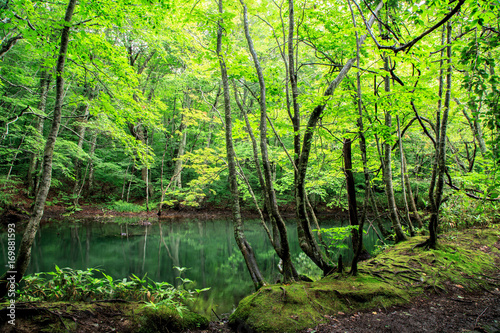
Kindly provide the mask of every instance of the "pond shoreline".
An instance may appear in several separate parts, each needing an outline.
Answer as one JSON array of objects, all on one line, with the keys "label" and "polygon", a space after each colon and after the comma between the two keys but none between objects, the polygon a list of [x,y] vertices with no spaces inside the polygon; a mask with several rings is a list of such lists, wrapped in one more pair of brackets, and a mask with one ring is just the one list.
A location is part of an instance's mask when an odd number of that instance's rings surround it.
[{"label": "pond shoreline", "polygon": [[[75,211],[68,211],[68,206],[60,205],[47,205],[45,206],[41,224],[50,223],[51,220],[70,219],[96,219],[118,217],[142,217],[152,219],[167,220],[187,218],[214,219],[223,217],[224,218],[231,217],[232,213],[230,207],[215,207],[195,208],[185,207],[178,209],[165,209],[159,217],[156,210],[137,212],[120,212],[103,208],[98,204],[90,204],[84,203],[79,206],[79,210]],[[23,224],[28,221],[31,209],[32,199],[23,196],[18,198],[17,203],[6,208],[0,212],[1,220],[3,224],[15,222]],[[340,208],[335,208],[319,207],[316,213],[319,218],[331,218],[348,221],[348,211]],[[289,205],[280,206],[281,215],[285,218],[295,218],[295,208]],[[254,219],[258,219],[260,214],[254,209],[244,209],[240,212],[243,218]]]}]

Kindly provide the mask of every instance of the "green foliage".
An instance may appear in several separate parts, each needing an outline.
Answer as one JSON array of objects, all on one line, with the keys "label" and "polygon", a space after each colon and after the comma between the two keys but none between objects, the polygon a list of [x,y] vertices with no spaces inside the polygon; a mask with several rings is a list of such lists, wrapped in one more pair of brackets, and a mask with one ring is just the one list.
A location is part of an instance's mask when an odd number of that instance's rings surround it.
[{"label": "green foliage", "polygon": [[135,203],[119,200],[109,204],[105,205],[106,209],[107,209],[119,212],[131,212],[136,213],[141,212],[146,210],[146,208],[142,205],[137,204]]},{"label": "green foliage", "polygon": [[322,228],[319,230],[316,229],[312,231],[317,231],[321,232],[322,236],[329,240],[327,244],[330,249],[336,250],[343,249],[347,249],[348,245],[346,241],[351,235],[353,231],[358,231],[358,226],[349,225],[342,227]]},{"label": "green foliage", "polygon": [[500,218],[498,202],[492,202],[472,201],[461,195],[454,195],[447,198],[448,199],[443,205],[441,212],[442,220],[441,224],[442,230],[447,231],[457,229],[459,230],[474,227],[485,227],[493,223],[496,223]]},{"label": "green foliage", "polygon": [[18,192],[16,187],[20,185],[20,181],[16,179],[11,178],[9,179],[8,180],[6,176],[0,176],[0,208],[4,208],[10,206],[13,202],[14,195]]},{"label": "green foliage", "polygon": [[54,272],[37,273],[23,277],[24,285],[18,292],[20,301],[84,301],[110,299],[121,299],[135,301],[145,301],[149,307],[156,309],[162,306],[171,306],[176,308],[180,316],[185,308],[184,304],[192,299],[198,294],[209,289],[209,288],[194,291],[187,289],[187,285],[190,281],[184,280],[177,288],[166,282],[156,282],[145,276],[140,278],[133,274],[129,279],[115,280],[103,271],[95,268],[89,268],[85,270],[74,270],[70,268],[59,268],[56,264]]},{"label": "green foliage", "polygon": [[312,262],[312,261],[305,253],[301,252],[294,260],[294,263],[296,268],[299,273],[307,276],[313,279],[313,280],[317,280],[323,276],[323,273],[319,267]]}]

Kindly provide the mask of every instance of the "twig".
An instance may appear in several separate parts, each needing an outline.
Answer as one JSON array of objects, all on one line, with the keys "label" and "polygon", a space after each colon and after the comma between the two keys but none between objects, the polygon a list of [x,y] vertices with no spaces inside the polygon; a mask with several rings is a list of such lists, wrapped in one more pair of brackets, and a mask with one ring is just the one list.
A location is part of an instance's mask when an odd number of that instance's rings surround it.
[{"label": "twig", "polygon": [[484,314],[489,307],[490,306],[486,307],[476,319],[473,329],[474,331],[477,326],[478,321],[480,317]]},{"label": "twig", "polygon": [[212,311],[219,321],[221,321],[220,317],[219,317],[215,311],[212,309],[214,308],[211,309]]}]

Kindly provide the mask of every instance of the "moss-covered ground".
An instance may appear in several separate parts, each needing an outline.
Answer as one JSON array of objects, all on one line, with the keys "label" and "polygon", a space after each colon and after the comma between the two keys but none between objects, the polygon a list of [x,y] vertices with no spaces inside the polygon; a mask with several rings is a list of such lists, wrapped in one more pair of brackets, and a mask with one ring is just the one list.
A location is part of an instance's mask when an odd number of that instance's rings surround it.
[{"label": "moss-covered ground", "polygon": [[0,332],[90,332],[138,332],[142,333],[181,332],[206,328],[209,323],[208,319],[196,313],[186,310],[179,312],[171,306],[160,306],[156,308],[148,307],[142,302],[104,301],[100,302],[50,302],[22,303],[17,305],[16,312],[15,327],[7,322],[8,318],[5,313],[0,314]]},{"label": "moss-covered ground", "polygon": [[374,258],[359,264],[359,274],[353,277],[347,273],[332,275],[315,282],[265,286],[255,293],[242,300],[234,313],[230,316],[230,324],[234,327],[244,328],[259,332],[294,332],[305,328],[312,327],[334,315],[374,308],[385,308],[392,305],[407,303],[413,298],[431,292],[447,290],[451,285],[469,290],[487,289],[493,287],[487,273],[498,270],[499,245],[500,230],[498,226],[486,229],[474,229],[447,234],[439,238],[439,246],[434,251],[414,247],[425,240],[424,236],[416,237],[390,248]]}]

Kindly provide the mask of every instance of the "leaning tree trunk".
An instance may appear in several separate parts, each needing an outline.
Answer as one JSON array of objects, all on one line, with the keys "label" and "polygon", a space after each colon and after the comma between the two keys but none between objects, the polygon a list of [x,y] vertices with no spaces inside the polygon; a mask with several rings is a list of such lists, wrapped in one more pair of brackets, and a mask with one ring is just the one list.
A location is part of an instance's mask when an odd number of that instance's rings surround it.
[{"label": "leaning tree trunk", "polygon": [[[392,223],[393,232],[395,233],[395,241],[396,243],[407,240],[407,237],[402,229],[398,215],[398,209],[395,201],[392,177],[392,167],[391,163],[392,157],[392,146],[387,137],[383,144],[384,148],[383,170],[384,175],[385,191],[387,196],[390,219]],[[385,124],[388,128],[392,128],[392,118],[390,110],[385,110]],[[386,94],[390,92],[390,79],[387,74],[384,78],[385,85],[384,85]],[[384,68],[389,74],[389,58],[384,56]]]},{"label": "leaning tree trunk", "polygon": [[260,144],[264,178],[265,180],[265,190],[269,199],[271,214],[277,225],[280,237],[280,244],[278,254],[283,263],[283,278],[285,283],[297,279],[298,275],[292,263],[286,226],[278,208],[276,194],[274,189],[272,176],[267,147],[267,116],[266,93],[266,88],[263,74],[258,57],[254,48],[252,39],[249,32],[247,12],[247,8],[243,1],[241,0],[244,10],[244,22],[245,34],[251,55],[254,61],[254,66],[256,70],[259,82],[260,92],[259,106],[261,114],[260,123]]},{"label": "leaning tree trunk", "polygon": [[[258,145],[244,105],[240,102],[236,86],[233,81],[235,100],[244,118],[246,126],[252,145],[253,158],[257,176],[262,192],[264,200],[264,208],[262,212],[258,206],[257,208],[261,214],[262,223],[266,231],[269,235],[269,239],[277,254],[281,253],[280,237],[276,222],[271,213],[271,205],[268,192],[266,190],[266,185],[260,164]],[[268,233],[267,221],[270,220],[273,232],[272,236],[269,231]]]},{"label": "leaning tree trunk", "polygon": [[39,227],[39,224],[43,214],[45,203],[51,183],[53,153],[60,125],[64,92],[64,84],[63,75],[66,57],[69,41],[70,23],[76,4],[76,0],[69,0],[64,19],[66,23],[62,29],[59,54],[56,66],[56,97],[51,130],[50,131],[45,146],[42,167],[42,175],[38,191],[36,196],[32,214],[30,218],[19,247],[15,264],[11,265],[8,272],[4,274],[0,280],[0,298],[6,294],[7,290],[6,278],[14,273],[16,282],[21,280],[27,269],[30,261],[32,245]]},{"label": "leaning tree trunk", "polygon": [[[228,76],[224,57],[221,50],[222,46],[222,40],[223,30],[222,25],[223,21],[221,18],[218,23],[217,42],[217,54],[221,71],[223,90],[225,114],[225,128],[226,148],[228,164],[230,192],[231,190],[232,209],[234,224],[234,231],[235,239],[243,256],[255,287],[257,289],[266,284],[258,266],[256,260],[253,250],[247,241],[244,233],[243,224],[240,211],[236,166],[232,135],[232,125]],[[219,14],[223,15],[223,5],[222,0],[218,0]]]}]

